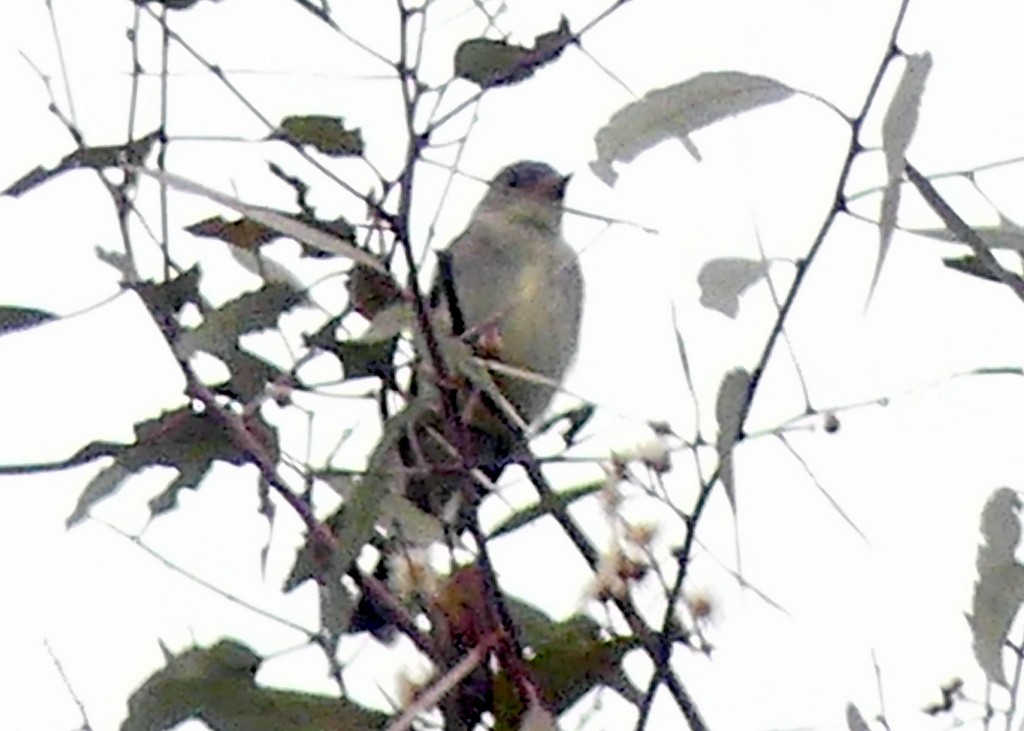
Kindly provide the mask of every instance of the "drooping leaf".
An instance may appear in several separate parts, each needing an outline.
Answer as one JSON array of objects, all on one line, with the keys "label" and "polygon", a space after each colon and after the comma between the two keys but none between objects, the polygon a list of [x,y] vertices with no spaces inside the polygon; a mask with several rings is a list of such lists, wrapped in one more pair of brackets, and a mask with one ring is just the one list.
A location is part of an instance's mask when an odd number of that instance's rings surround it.
[{"label": "drooping leaf", "polygon": [[731,371],[725,376],[719,388],[716,403],[716,416],[718,423],[718,433],[716,444],[720,465],[719,474],[734,514],[737,510],[733,464],[733,451],[736,444],[742,437],[743,417],[750,399],[750,375],[746,370],[739,368]]},{"label": "drooping leaf", "polygon": [[973,647],[976,659],[990,681],[999,685],[1008,686],[1003,663],[1003,650],[1012,624],[1024,600],[1024,566],[1016,561],[1015,554],[1021,538],[1020,510],[1022,506],[1021,498],[1011,488],[1000,488],[991,495],[982,511],[981,530],[984,541],[979,547],[976,562],[978,580],[975,584],[971,614],[968,618],[973,638]]},{"label": "drooping leaf", "polygon": [[22,330],[26,330],[57,319],[57,315],[37,309],[13,306],[0,306],[0,335]]},{"label": "drooping leaf", "polygon": [[726,118],[787,99],[796,92],[789,87],[771,78],[732,71],[703,73],[678,84],[648,92],[643,98],[620,109],[595,136],[597,159],[590,164],[595,175],[609,185],[614,184],[617,175],[612,166],[613,161],[630,162],[643,152],[666,140],[673,139],[686,140],[691,133]]},{"label": "drooping leaf", "polygon": [[[155,516],[174,507],[178,492],[184,488],[195,488],[216,460],[239,466],[250,459],[233,441],[224,426],[206,412],[196,413],[187,406],[135,425],[136,440],[133,444],[121,446],[117,451],[110,450],[108,445],[103,445],[107,454],[114,456],[114,462],[102,470],[87,484],[66,524],[69,528],[81,521],[93,505],[117,491],[126,479],[148,467],[157,466],[171,467],[178,471],[178,475],[165,490],[150,502],[151,511]],[[276,461],[278,454],[276,431],[256,413],[248,417],[248,427],[266,449],[271,460]]]},{"label": "drooping leaf", "polygon": [[718,311],[730,318],[735,319],[738,313],[739,298],[746,290],[766,276],[768,271],[768,262],[732,257],[724,257],[707,261],[702,267],[698,275],[698,283],[701,289],[700,303],[705,307]]},{"label": "drooping leaf", "polygon": [[349,129],[345,126],[343,118],[323,115],[298,115],[285,117],[267,139],[282,140],[298,146],[310,145],[323,154],[333,157],[361,156],[365,150],[365,145],[360,128]]},{"label": "drooping leaf", "polygon": [[515,84],[529,78],[541,67],[556,60],[570,43],[574,43],[574,36],[569,28],[567,19],[563,16],[556,30],[537,36],[532,48],[517,45],[501,40],[478,38],[465,41],[457,49],[454,60],[455,75],[473,82],[484,88]]},{"label": "drooping leaf", "polygon": [[932,62],[930,53],[907,55],[905,67],[893,98],[883,120],[882,131],[882,144],[886,162],[887,180],[882,198],[879,228],[879,254],[868,295],[869,302],[877,284],[895,229],[901,192],[901,182],[906,161],[906,153],[917,125],[921,100],[925,84]]},{"label": "drooping leaf", "polygon": [[140,165],[148,155],[153,145],[159,138],[160,133],[155,131],[143,137],[121,145],[90,147],[81,147],[65,156],[56,166],[50,169],[38,166],[24,175],[5,189],[0,194],[17,197],[40,185],[48,180],[68,171],[85,168],[99,170],[127,165]]},{"label": "drooping leaf", "polygon": [[236,640],[222,640],[209,648],[191,648],[168,658],[166,665],[148,678],[132,695],[128,702],[129,712],[120,731],[162,731],[173,728],[189,718],[201,721],[214,731],[349,731],[384,728],[388,721],[387,715],[356,705],[346,699],[260,687],[255,682],[255,674],[263,658]]}]

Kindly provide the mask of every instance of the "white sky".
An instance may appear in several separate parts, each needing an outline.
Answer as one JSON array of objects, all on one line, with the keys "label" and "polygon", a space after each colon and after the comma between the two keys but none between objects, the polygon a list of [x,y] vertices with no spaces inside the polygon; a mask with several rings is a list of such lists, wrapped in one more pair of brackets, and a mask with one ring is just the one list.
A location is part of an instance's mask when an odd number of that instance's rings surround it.
[{"label": "white sky", "polygon": [[[980,506],[996,486],[1020,487],[1021,380],[1006,376],[946,381],[949,375],[979,366],[1020,366],[1019,304],[1007,290],[949,272],[940,260],[960,250],[898,233],[869,311],[863,309],[878,247],[875,227],[841,217],[798,300],[788,331],[814,406],[824,409],[889,396],[892,404],[843,412],[840,433],[794,432],[789,440],[869,540],[866,544],[841,520],[778,439],[751,439],[737,454],[739,533],[744,577],[788,610],[784,615],[742,590],[705,552],[697,555],[692,581],[715,599],[714,658],[687,658],[683,677],[713,729],[841,728],[847,700],[871,717],[880,709],[871,652],[876,651],[890,724],[901,731],[947,727],[919,713],[951,676],[964,676],[973,698],[984,694],[963,615],[969,605]],[[713,434],[714,393],[726,369],[753,366],[776,314],[763,284],[744,296],[735,322],[699,307],[696,272],[711,256],[757,256],[758,235],[770,256],[795,257],[805,251],[823,219],[847,142],[847,128],[825,107],[800,97],[695,134],[705,161],[696,164],[678,144],[665,144],[625,167],[614,189],[589,174],[594,132],[631,97],[586,55],[571,49],[527,84],[487,94],[460,168],[483,178],[511,160],[536,157],[575,174],[567,202],[573,208],[642,223],[661,234],[569,216],[566,236],[580,251],[589,290],[582,348],[566,388],[604,406],[588,455],[636,436],[645,420],[668,420],[683,434],[692,434],[693,418],[671,331],[670,306],[676,306],[693,368],[707,437]],[[302,636],[197,586],[95,522],[64,532],[63,521],[96,465],[60,474],[2,479],[7,508],[0,512],[0,583],[7,588],[0,648],[4,727],[30,730],[73,728],[81,721],[43,646],[49,641],[98,731],[118,728],[129,692],[161,663],[157,639],[176,649],[233,634],[267,654],[298,647]],[[0,302],[84,314],[0,340],[6,382],[0,464],[60,460],[92,439],[131,440],[131,425],[181,403],[182,378],[139,302],[118,292],[116,274],[94,257],[93,248],[119,246],[110,202],[91,173],[71,173],[18,199],[0,198],[5,245],[0,268]],[[855,112],[884,50],[897,2],[634,0],[584,38],[587,52],[639,94],[705,71],[735,69],[771,76]],[[338,114],[363,130],[375,165],[394,172],[402,157],[396,86],[384,67],[285,0],[227,0],[174,16],[174,29],[230,79],[271,120],[298,113]],[[1019,156],[1024,148],[1017,89],[1024,7],[1014,1],[913,2],[899,44],[909,52],[931,51],[934,62],[909,159],[924,172],[948,171]],[[312,586],[282,599],[276,592],[301,526],[281,507],[267,579],[257,562],[268,528],[255,511],[255,472],[220,465],[198,491],[145,530],[146,544],[214,585],[312,629],[317,619]],[[288,207],[291,193],[266,174],[267,159],[308,170],[284,145],[258,142],[268,131],[215,79],[172,43],[170,137],[169,169],[255,203]],[[0,185],[38,164],[51,165],[72,148],[23,52],[61,84],[45,3],[16,0],[0,5],[0,134]],[[121,142],[127,120],[130,2],[54,2],[79,125],[92,145]],[[548,529],[539,527],[494,548],[506,588],[562,617],[577,608],[586,578]],[[196,197],[171,195],[172,250],[181,263],[204,262],[204,293],[221,302],[256,284],[216,242],[194,240],[180,226],[223,210]],[[292,454],[323,459],[352,415],[352,400],[298,399],[319,412],[310,437],[304,415],[267,409]],[[427,81],[447,79],[454,47],[485,27],[469,0],[436,0],[428,30]],[[599,0],[553,3],[510,0],[499,25],[521,43],[553,27],[564,12],[575,29],[607,7]],[[780,349],[759,393],[749,427],[771,429],[804,408],[790,357]],[[336,17],[346,30],[387,55],[394,52],[397,34],[392,2],[335,0]],[[135,480],[95,512],[134,534],[145,526],[147,501],[167,479],[160,474]],[[266,663],[260,682],[331,691],[316,651],[303,649]],[[732,518],[719,491],[699,533],[713,557],[735,566]],[[1018,165],[978,177],[986,193],[1010,219],[1021,220]],[[440,217],[437,246],[458,232],[483,188],[460,178]],[[445,171],[423,165],[414,222],[422,243]],[[993,223],[996,212],[962,181],[941,186],[971,223]],[[320,213],[359,215],[360,205],[312,174]],[[159,81],[152,75],[144,80],[136,130],[147,133],[156,123]],[[851,192],[882,182],[881,154],[867,152],[854,170]],[[142,30],[143,65],[158,70],[158,30],[147,20]],[[908,188],[902,224],[937,225]],[[308,281],[316,270],[286,243],[273,253]],[[589,728],[619,728],[630,719],[613,700]],[[342,648],[369,668],[382,654],[361,637]],[[284,318],[291,336],[320,322],[309,313]],[[327,308],[340,305],[340,282],[314,292]],[[285,359],[279,338],[264,337],[253,347]],[[869,120],[864,143],[877,146],[881,105]],[[334,169],[359,181],[359,162],[341,161]],[[159,256],[136,229],[148,266]],[[867,198],[855,210],[874,217],[878,198]],[[142,196],[156,224],[155,187]],[[792,269],[778,265],[780,287]]]}]

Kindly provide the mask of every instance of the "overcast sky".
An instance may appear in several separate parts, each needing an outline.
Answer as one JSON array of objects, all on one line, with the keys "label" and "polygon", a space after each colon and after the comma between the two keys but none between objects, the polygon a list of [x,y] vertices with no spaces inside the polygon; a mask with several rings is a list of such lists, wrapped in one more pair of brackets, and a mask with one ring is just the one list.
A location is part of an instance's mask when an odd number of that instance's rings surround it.
[{"label": "overcast sky", "polygon": [[[864,308],[878,250],[877,227],[841,216],[801,292],[788,329],[793,352],[779,347],[747,427],[770,430],[804,411],[798,369],[817,410],[888,399],[888,403],[842,411],[839,433],[803,430],[786,438],[864,537],[851,528],[784,444],[770,436],[749,440],[737,454],[737,522],[719,492],[702,524],[691,587],[712,597],[714,657],[687,658],[683,676],[714,729],[844,728],[844,705],[852,700],[869,719],[881,709],[872,652],[881,674],[886,713],[893,731],[949,727],[918,709],[939,699],[939,684],[962,675],[974,699],[985,693],[963,614],[969,608],[980,507],[993,488],[1020,487],[1022,381],[1016,376],[950,378],[971,368],[1020,365],[1019,304],[1007,290],[949,271],[940,261],[959,249],[897,232],[869,309]],[[673,307],[691,359],[706,438],[714,435],[714,394],[724,371],[755,364],[777,312],[763,283],[744,295],[735,321],[700,306],[696,272],[708,258],[728,256],[799,258],[822,226],[850,130],[827,106],[801,96],[696,133],[701,163],[672,141],[619,168],[612,188],[590,173],[595,133],[616,110],[647,92],[705,71],[738,70],[773,77],[855,114],[884,54],[898,2],[632,0],[529,82],[485,95],[431,246],[440,247],[460,230],[484,188],[476,182],[512,160],[534,157],[572,174],[568,207],[640,225],[611,225],[570,213],[565,235],[581,255],[588,291],[582,346],[566,390],[603,407],[582,454],[597,457],[644,434],[647,421],[663,419],[688,436],[696,424],[672,333]],[[116,533],[90,520],[67,533],[62,524],[97,464],[62,473],[0,480],[7,500],[0,514],[0,578],[7,596],[0,636],[4,726],[28,730],[74,728],[81,720],[43,644],[59,657],[96,731],[118,728],[129,693],[161,663],[158,639],[175,650],[231,634],[267,655],[302,646],[302,636],[178,575]],[[5,244],[0,262],[0,301],[74,316],[0,340],[7,390],[0,426],[0,464],[59,461],[90,440],[132,440],[132,425],[183,403],[181,374],[137,298],[119,293],[117,273],[95,257],[95,246],[117,251],[120,239],[107,195],[91,173],[75,171],[19,198],[0,198]],[[302,113],[340,115],[363,130],[372,163],[393,175],[404,155],[398,88],[388,67],[287,0],[225,0],[172,16],[172,28],[269,120]],[[906,52],[931,52],[933,63],[909,159],[926,174],[954,171],[1018,157],[1024,149],[1018,88],[1024,8],[1014,1],[912,2],[899,43]],[[165,485],[168,473],[141,476],[94,511],[196,575],[279,616],[316,628],[316,600],[311,585],[285,598],[277,594],[301,525],[281,507],[266,577],[257,560],[269,530],[256,511],[255,471],[219,465],[198,492],[182,495],[181,508],[146,527],[147,501]],[[222,83],[172,40],[168,169],[253,203],[287,207],[292,193],[266,173],[267,159],[310,174],[311,201],[323,215],[360,215],[363,206],[309,171],[283,143],[260,143],[269,130]],[[74,144],[48,108],[47,90],[22,54],[49,76],[62,111],[71,115],[46,3],[18,0],[0,5],[0,95],[9,102],[0,118],[0,186],[38,165],[54,165]],[[75,116],[90,145],[123,142],[129,104],[131,3],[53,0]],[[487,28],[477,4],[499,13],[498,27],[522,44],[555,27],[562,12],[577,29],[613,3],[438,0],[431,6],[422,74],[430,84],[447,80],[457,43]],[[587,577],[553,531],[539,525],[493,547],[504,586],[561,618],[583,607]],[[171,194],[172,250],[183,264],[202,261],[204,294],[220,303],[257,284],[218,243],[193,238],[180,227],[225,210],[196,196]],[[360,415],[351,399],[298,399],[318,417],[267,406],[267,418],[282,427],[284,448],[317,464]],[[1020,165],[1009,165],[977,176],[986,200],[960,178],[939,187],[974,225],[1022,217]],[[392,2],[335,0],[334,16],[351,37],[387,56],[396,54],[397,23]],[[261,683],[331,692],[318,653],[308,648],[275,658],[260,672]],[[144,69],[135,130],[146,133],[159,122],[159,31],[147,16],[140,33]],[[423,165],[414,216],[414,235],[423,246],[447,170]],[[882,153],[869,150],[857,161],[848,191],[866,190],[885,182]],[[901,66],[888,75],[862,141],[872,148]],[[341,648],[361,669],[390,654],[363,637]],[[308,283],[317,271],[285,242],[270,252]],[[901,225],[938,226],[908,187]],[[621,728],[629,708],[610,699],[588,728]],[[737,530],[744,578],[785,610],[774,609],[733,580]],[[158,274],[159,248],[133,223],[143,263]],[[291,337],[320,323],[318,312],[285,317]],[[340,284],[314,290],[323,307],[339,308],[344,296]],[[251,346],[289,362],[280,337],[264,336]],[[379,705],[386,674],[353,687]],[[347,180],[370,181],[358,162],[334,165]],[[371,437],[359,432],[339,458],[355,459]],[[159,233],[155,185],[140,194]],[[877,218],[878,195],[856,201],[857,214]],[[454,140],[471,125],[466,114],[436,141]],[[780,289],[791,282],[791,263],[771,269]],[[685,454],[674,485],[693,491]],[[469,96],[474,88],[460,81],[447,104]],[[448,162],[451,146],[427,156]]]}]

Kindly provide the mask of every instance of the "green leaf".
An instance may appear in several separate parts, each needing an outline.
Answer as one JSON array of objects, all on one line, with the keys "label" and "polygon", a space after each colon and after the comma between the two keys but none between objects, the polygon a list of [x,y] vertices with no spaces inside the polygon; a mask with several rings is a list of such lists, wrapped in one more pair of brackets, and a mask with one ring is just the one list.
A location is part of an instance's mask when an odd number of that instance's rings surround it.
[{"label": "green leaf", "polygon": [[[535,607],[512,597],[506,597],[506,605],[512,620],[519,629],[522,641],[532,654],[528,664],[545,705],[558,715],[566,710],[590,690],[599,685],[617,688],[630,685],[619,665],[625,654],[637,646],[637,640],[630,638],[602,639],[601,627],[589,617],[580,614],[558,623]],[[501,673],[495,677],[494,700],[495,730],[516,730],[528,708],[527,700],[520,696],[507,674]]]},{"label": "green leaf", "polygon": [[99,170],[126,165],[139,165],[144,161],[160,135],[159,131],[155,131],[145,136],[121,145],[90,147],[81,147],[65,156],[54,168],[48,169],[41,166],[35,167],[5,189],[0,191],[0,195],[19,196],[42,184],[48,180],[68,171],[84,168]]},{"label": "green leaf", "polygon": [[489,538],[493,539],[512,532],[538,519],[554,513],[564,511],[576,501],[599,492],[603,489],[606,480],[597,481],[581,485],[555,493],[553,500],[549,497],[544,497],[537,503],[517,511],[505,519],[489,533]]},{"label": "green leaf", "polygon": [[345,699],[256,686],[254,674],[263,660],[248,647],[234,640],[222,640],[210,648],[191,648],[168,658],[166,665],[151,676],[134,692],[128,702],[129,714],[121,726],[121,731],[165,731],[188,719],[201,720],[214,731],[351,731],[383,728],[389,720],[386,715],[360,706]]},{"label": "green leaf", "polygon": [[350,129],[345,127],[343,118],[323,115],[303,115],[301,116],[289,116],[282,120],[278,128],[271,133],[269,139],[284,140],[296,145],[309,145],[326,155],[333,157],[361,156],[365,150],[365,145],[360,128]]},{"label": "green leaf", "polygon": [[41,310],[12,306],[0,306],[0,335],[22,330],[26,330],[57,319],[57,315]]},{"label": "green leaf", "polygon": [[484,88],[488,88],[515,84],[531,77],[538,69],[560,57],[567,45],[575,41],[568,25],[568,20],[563,16],[556,30],[537,36],[532,48],[512,44],[506,41],[483,38],[472,39],[462,42],[456,52],[454,62],[455,75],[473,82]]},{"label": "green leaf", "polygon": [[282,282],[268,282],[257,291],[246,293],[214,310],[204,313],[203,322],[196,328],[183,331],[175,343],[175,351],[179,358],[186,359],[197,351],[204,351],[214,355],[220,355],[232,352],[238,345],[241,335],[275,327],[281,314],[303,303],[304,298],[291,287]]},{"label": "green leaf", "polygon": [[[223,425],[206,412],[196,413],[186,406],[135,426],[136,442],[116,449],[102,444],[106,453],[114,456],[114,462],[102,470],[87,484],[65,525],[70,528],[86,517],[90,508],[119,489],[126,479],[148,467],[161,466],[175,468],[179,474],[165,490],[151,501],[150,508],[154,516],[175,507],[178,492],[184,488],[195,488],[216,460],[238,465],[246,463],[250,458],[235,445]],[[250,417],[250,426],[266,446],[271,459],[277,460],[277,432],[257,414]],[[88,451],[93,445],[87,445],[82,451]]]}]

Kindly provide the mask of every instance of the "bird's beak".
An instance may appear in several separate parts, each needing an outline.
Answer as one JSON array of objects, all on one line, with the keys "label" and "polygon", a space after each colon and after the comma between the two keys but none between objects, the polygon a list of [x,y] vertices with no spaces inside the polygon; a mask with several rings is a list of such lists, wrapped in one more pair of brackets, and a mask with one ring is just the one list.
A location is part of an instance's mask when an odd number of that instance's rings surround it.
[{"label": "bird's beak", "polygon": [[563,201],[568,184],[572,177],[572,173],[564,176],[552,176],[543,180],[538,182],[534,188],[536,195],[542,199],[556,201]]}]

